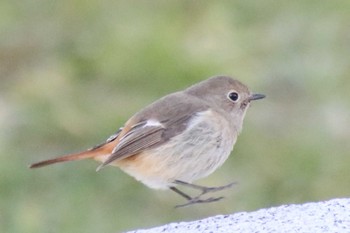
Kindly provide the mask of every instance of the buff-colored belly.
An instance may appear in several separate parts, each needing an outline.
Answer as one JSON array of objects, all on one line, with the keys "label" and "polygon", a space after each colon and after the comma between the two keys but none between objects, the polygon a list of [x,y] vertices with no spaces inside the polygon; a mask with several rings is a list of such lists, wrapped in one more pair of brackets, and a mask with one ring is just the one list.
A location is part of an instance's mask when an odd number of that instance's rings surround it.
[{"label": "buff-colored belly", "polygon": [[191,183],[193,181],[207,176],[216,170],[220,166],[221,166],[228,157],[233,148],[236,139],[232,133],[232,129],[229,129],[225,122],[219,121],[212,122],[198,120],[192,123],[192,126],[181,134],[176,136],[169,141],[158,147],[143,152],[125,159],[113,163],[127,173],[151,188],[161,189],[165,189],[172,185],[175,180],[179,180]]}]

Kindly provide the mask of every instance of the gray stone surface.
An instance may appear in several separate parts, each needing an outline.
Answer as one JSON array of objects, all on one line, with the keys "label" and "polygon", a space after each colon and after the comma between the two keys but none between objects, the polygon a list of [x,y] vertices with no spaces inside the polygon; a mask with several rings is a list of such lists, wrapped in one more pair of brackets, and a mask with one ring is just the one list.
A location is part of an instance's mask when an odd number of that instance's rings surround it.
[{"label": "gray stone surface", "polygon": [[283,205],[279,207],[274,207],[266,209],[262,209],[254,212],[242,212],[229,215],[220,215],[200,220],[189,222],[172,223],[162,226],[149,229],[131,231],[128,233],[150,233],[167,232],[178,233],[182,232],[205,233],[229,233],[234,232],[245,233],[278,232],[319,233],[324,232],[341,233],[350,232],[350,198],[336,199],[327,201],[314,203],[309,203],[297,205]]}]

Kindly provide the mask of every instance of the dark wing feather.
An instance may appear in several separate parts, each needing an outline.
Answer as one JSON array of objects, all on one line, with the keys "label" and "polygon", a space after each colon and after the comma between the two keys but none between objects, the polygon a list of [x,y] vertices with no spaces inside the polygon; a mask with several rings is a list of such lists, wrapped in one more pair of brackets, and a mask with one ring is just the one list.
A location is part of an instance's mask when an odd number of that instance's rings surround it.
[{"label": "dark wing feather", "polygon": [[111,155],[96,169],[98,170],[112,162],[118,160],[131,156],[151,147],[156,144],[162,142],[162,135],[164,131],[164,127],[160,126],[146,126],[146,122],[140,122],[131,128],[120,140],[118,144],[114,149]]},{"label": "dark wing feather", "polygon": [[170,120],[166,122],[162,125],[156,126],[147,126],[145,122],[141,122],[137,124],[133,127],[122,137],[110,156],[99,166],[97,170],[99,170],[103,167],[116,160],[123,159],[141,152],[145,150],[161,144],[167,141],[174,136],[178,134],[184,130],[187,123],[192,116],[193,115],[187,115],[175,120]]},{"label": "dark wing feather", "polygon": [[[133,122],[136,122],[126,133],[122,135],[112,153],[97,169],[98,170],[116,160],[121,160],[160,145],[166,142],[175,136],[183,132],[186,128],[189,121],[199,112],[207,110],[208,106],[201,100],[179,93],[176,93],[165,97],[144,109],[133,117]],[[151,119],[156,120],[161,124],[157,125],[147,125],[147,121]],[[128,128],[126,125],[124,129]]]},{"label": "dark wing feather", "polygon": [[162,141],[162,135],[165,129],[163,126],[145,126],[147,122],[143,122],[139,124],[130,129],[130,131],[123,136],[117,146],[113,151],[110,157],[116,159],[120,159],[120,156],[124,157],[132,155],[141,151],[153,145]]}]

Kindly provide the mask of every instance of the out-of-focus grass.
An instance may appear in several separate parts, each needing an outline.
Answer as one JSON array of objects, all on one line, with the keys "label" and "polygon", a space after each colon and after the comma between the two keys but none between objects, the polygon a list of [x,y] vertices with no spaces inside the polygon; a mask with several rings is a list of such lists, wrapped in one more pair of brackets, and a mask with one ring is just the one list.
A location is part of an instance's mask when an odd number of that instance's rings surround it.
[{"label": "out-of-focus grass", "polygon": [[[345,1],[196,1],[28,1],[0,1],[0,232],[113,232],[157,225],[172,221],[182,221],[288,203],[295,203],[349,196],[350,162],[349,151],[350,123],[350,1]],[[244,128],[232,156],[219,171],[198,183],[208,185],[219,185],[235,180],[239,183],[235,189],[224,192],[227,198],[221,202],[180,209],[172,208],[184,200],[169,191],[152,191],[117,169],[108,168],[96,174],[97,164],[91,161],[77,162],[34,170],[26,169],[29,163],[54,156],[87,148],[105,139],[136,111],[165,94],[185,87],[215,74],[235,75],[255,91],[267,94],[267,99],[253,104],[247,115]]]}]

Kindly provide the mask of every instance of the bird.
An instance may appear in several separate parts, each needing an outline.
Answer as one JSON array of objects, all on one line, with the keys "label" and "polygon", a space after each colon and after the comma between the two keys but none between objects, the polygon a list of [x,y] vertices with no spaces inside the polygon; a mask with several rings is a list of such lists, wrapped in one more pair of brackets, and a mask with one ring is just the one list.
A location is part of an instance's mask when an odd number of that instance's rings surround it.
[{"label": "bird", "polygon": [[[209,187],[193,184],[197,180],[208,176],[223,164],[232,152],[238,136],[242,129],[243,122],[246,112],[252,101],[265,98],[265,95],[252,93],[247,86],[232,77],[221,75],[212,77],[191,86],[183,90],[172,93],[165,96],[145,107],[135,114],[120,128],[104,142],[87,150],[54,158],[31,164],[29,168],[37,168],[62,162],[89,159],[97,160],[100,164],[96,170],[98,171],[108,165],[116,166],[150,188],[157,189],[172,190],[188,201],[175,207],[182,207],[194,204],[216,202],[224,197],[201,198],[205,194],[231,188],[235,182],[223,186]],[[180,190],[178,186],[184,186],[201,191],[199,195],[192,196]]]}]

